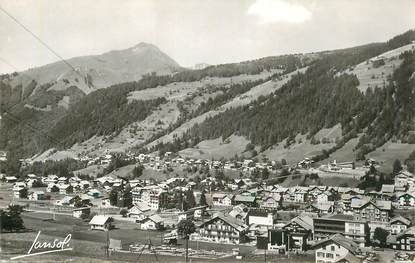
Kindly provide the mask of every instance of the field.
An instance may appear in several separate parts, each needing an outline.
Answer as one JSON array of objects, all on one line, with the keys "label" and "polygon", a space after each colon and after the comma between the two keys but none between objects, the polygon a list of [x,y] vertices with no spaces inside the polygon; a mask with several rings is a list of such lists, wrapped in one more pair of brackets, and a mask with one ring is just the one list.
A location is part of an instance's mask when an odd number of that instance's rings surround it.
[{"label": "field", "polygon": [[179,127],[174,130],[170,133],[148,144],[147,147],[150,147],[156,145],[161,142],[168,142],[172,141],[176,137],[181,137],[181,135],[196,124],[201,123],[208,117],[212,117],[230,108],[239,106],[246,105],[255,100],[260,96],[265,96],[270,94],[276,90],[282,87],[292,76],[298,72],[302,72],[306,70],[306,68],[303,68],[296,71],[286,75],[284,75],[282,79],[277,81],[269,81],[260,85],[254,87],[250,90],[242,94],[237,96],[228,102],[214,110],[212,110],[187,121]]},{"label": "field", "polygon": [[384,65],[375,68],[371,62],[364,62],[358,65],[352,70],[345,71],[349,74],[355,74],[359,80],[359,84],[358,89],[365,93],[367,88],[383,87],[387,82],[387,77],[393,73],[394,69],[398,68],[402,61],[398,56],[405,51],[413,50],[415,46],[414,44],[409,44],[393,50],[389,51],[378,56],[378,58],[383,58],[385,63]]},{"label": "field", "polygon": [[326,178],[320,177],[320,178],[316,180],[312,180],[308,178],[306,180],[304,175],[301,175],[297,176],[291,176],[286,178],[286,179],[281,185],[285,187],[291,187],[299,185],[317,185],[336,186],[340,186],[357,187],[360,182],[360,181],[355,179],[342,177],[340,176],[334,176],[330,178],[324,177]]},{"label": "field", "polygon": [[[74,257],[75,261],[88,257],[104,259],[104,247],[106,240],[106,233],[102,231],[90,231],[87,223],[79,219],[72,218],[71,216],[59,215],[56,216],[56,222],[43,220],[50,218],[50,214],[34,213],[23,213],[24,224],[32,232],[24,233],[2,233],[1,239],[2,255],[2,259],[6,259],[18,255],[26,254],[38,231],[41,230],[39,241],[46,241],[57,238],[63,239],[68,234],[72,234],[71,245],[74,250],[53,255],[46,256],[45,259],[53,261],[67,259]],[[153,245],[160,245],[163,232],[155,231],[146,231],[138,230],[135,223],[120,221],[115,220],[116,229],[110,231],[109,236],[112,239],[122,240],[122,248],[127,250],[130,244],[145,244],[150,240]],[[254,247],[243,245],[238,246],[222,244],[199,242],[190,241],[188,246],[192,249],[199,249],[229,252],[235,247],[239,247],[242,254],[247,255],[253,251]],[[138,255],[129,253],[115,253],[111,255],[110,260],[128,261],[137,259]],[[181,262],[185,259],[181,257],[164,257],[159,255],[158,258],[164,262]],[[153,256],[149,255],[145,255],[140,259],[145,260],[154,260]],[[179,247],[183,247],[183,242],[179,239]],[[40,257],[32,257],[31,260],[39,260]],[[200,262],[197,259],[192,262]]]},{"label": "field", "polygon": [[261,156],[265,156],[272,160],[278,160],[285,159],[289,164],[294,164],[302,160],[307,157],[310,158],[320,153],[324,149],[330,149],[336,144],[332,143],[322,143],[314,145],[310,143],[310,140],[306,140],[306,135],[296,135],[296,142],[288,147],[285,148],[286,140],[283,141],[277,145],[271,147],[263,152],[261,152]]},{"label": "field", "polygon": [[201,142],[196,146],[192,148],[188,148],[181,151],[179,153],[180,156],[185,157],[201,159],[218,159],[222,158],[228,159],[233,157],[236,155],[241,156],[245,150],[245,146],[250,142],[242,136],[238,136],[232,135],[223,142],[221,138],[210,140],[206,140]]},{"label": "field", "polygon": [[129,100],[145,100],[154,99],[160,97],[164,97],[168,100],[181,101],[196,92],[200,92],[204,89],[208,89],[212,86],[223,86],[231,84],[241,83],[245,81],[253,81],[261,79],[264,79],[277,72],[274,70],[269,72],[263,72],[259,74],[253,75],[242,75],[231,77],[222,78],[214,77],[207,77],[199,81],[189,82],[177,82],[169,84],[164,86],[160,86],[155,88],[142,90],[133,92],[129,94]]},{"label": "field", "polygon": [[407,159],[411,152],[415,150],[415,144],[410,144],[394,143],[389,141],[382,146],[378,148],[374,151],[368,154],[367,153],[367,158],[372,158],[379,162],[381,166],[382,171],[387,172],[391,172],[393,167],[393,163],[397,158],[403,163],[404,160]]}]

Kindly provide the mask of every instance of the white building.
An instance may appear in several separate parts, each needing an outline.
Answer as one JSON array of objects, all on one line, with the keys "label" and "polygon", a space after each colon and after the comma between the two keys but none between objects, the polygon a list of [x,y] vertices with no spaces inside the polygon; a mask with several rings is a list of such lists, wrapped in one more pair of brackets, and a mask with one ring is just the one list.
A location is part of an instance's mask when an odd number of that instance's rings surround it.
[{"label": "white building", "polygon": [[93,217],[89,223],[91,230],[101,230],[105,231],[111,229],[112,225],[111,221],[112,221],[109,216],[101,215],[97,215]]},{"label": "white building", "polygon": [[157,230],[161,229],[164,225],[163,219],[159,216],[160,215],[155,214],[154,215],[147,217],[140,222],[140,226],[141,230]]},{"label": "white building", "polygon": [[345,262],[361,262],[357,257],[360,253],[359,245],[353,241],[344,237],[343,235],[339,234],[335,234],[329,238],[321,241],[316,244],[312,247],[315,251],[316,258],[315,261],[317,263],[331,263],[338,262],[342,260]]}]

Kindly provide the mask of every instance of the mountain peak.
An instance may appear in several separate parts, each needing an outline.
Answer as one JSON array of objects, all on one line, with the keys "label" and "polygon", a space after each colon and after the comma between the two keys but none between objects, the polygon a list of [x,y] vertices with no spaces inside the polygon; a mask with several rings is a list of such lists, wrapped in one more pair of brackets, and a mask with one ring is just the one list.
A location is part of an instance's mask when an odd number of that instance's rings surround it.
[{"label": "mountain peak", "polygon": [[159,51],[160,49],[156,46],[153,44],[145,42],[141,42],[136,45],[130,48],[130,50],[136,51],[137,50],[147,49],[151,49]]}]

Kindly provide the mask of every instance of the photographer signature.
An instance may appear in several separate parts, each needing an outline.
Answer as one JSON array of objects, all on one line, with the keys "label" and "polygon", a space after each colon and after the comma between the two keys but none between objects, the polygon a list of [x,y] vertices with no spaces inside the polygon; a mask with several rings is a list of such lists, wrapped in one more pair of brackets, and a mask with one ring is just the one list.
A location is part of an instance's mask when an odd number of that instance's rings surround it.
[{"label": "photographer signature", "polygon": [[[11,260],[27,257],[38,255],[58,252],[65,251],[74,250],[72,249],[74,248],[70,247],[70,243],[72,235],[68,234],[63,240],[55,239],[52,241],[44,241],[42,242],[38,240],[41,233],[41,231],[39,231],[36,237],[27,253],[27,254],[14,257],[11,258]],[[43,251],[39,251],[39,250],[43,250]],[[40,252],[35,252],[38,251]]]}]

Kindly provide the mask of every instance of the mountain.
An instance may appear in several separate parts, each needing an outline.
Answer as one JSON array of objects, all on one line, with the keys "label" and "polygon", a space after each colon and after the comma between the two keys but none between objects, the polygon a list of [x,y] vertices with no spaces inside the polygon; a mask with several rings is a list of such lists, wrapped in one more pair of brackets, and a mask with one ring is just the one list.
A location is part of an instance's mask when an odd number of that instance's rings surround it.
[{"label": "mountain", "polygon": [[31,69],[21,72],[15,77],[11,79],[10,85],[14,86],[23,85],[24,88],[34,80],[38,86],[32,92],[36,92],[40,86],[48,83],[52,83],[49,88],[51,90],[64,90],[74,85],[86,94],[98,89],[105,88],[114,84],[139,80],[145,74],[154,72],[158,74],[169,74],[181,70],[181,66],[154,45],[142,42],[133,47],[123,50],[116,50],[104,53],[100,55],[85,56],[68,59],[66,63],[62,61]]},{"label": "mountain", "polygon": [[[209,66],[198,70],[181,69],[170,60],[157,59],[177,71],[164,74],[146,74],[137,79],[112,85],[104,89],[90,85],[88,93],[70,81],[71,85],[65,89],[57,89],[54,81],[39,86],[32,82],[16,96],[19,85],[12,87],[10,83],[20,75],[3,77],[2,92],[11,101],[24,101],[12,111],[13,116],[4,115],[0,148],[17,151],[20,156],[29,156],[45,152],[39,160],[102,154],[106,151],[177,152],[192,158],[232,158],[238,156],[276,159],[284,158],[293,163],[304,157],[311,157],[318,161],[334,157],[361,160],[373,153],[382,154],[382,147],[397,146],[411,149],[415,140],[415,101],[414,97],[415,45],[415,31],[411,30],[382,43],[374,43],[345,49],[306,54],[297,54],[269,57],[236,63]],[[99,58],[106,61],[110,72],[118,72],[119,58],[143,57],[142,53],[151,53],[147,60],[158,56],[165,57],[147,44],[141,44],[130,49],[105,53]],[[47,76],[57,76],[45,70],[38,81]],[[65,98],[71,102],[69,107],[61,107]],[[87,83],[98,85],[98,81],[92,77]],[[14,117],[19,118],[18,122],[10,120]]]}]

